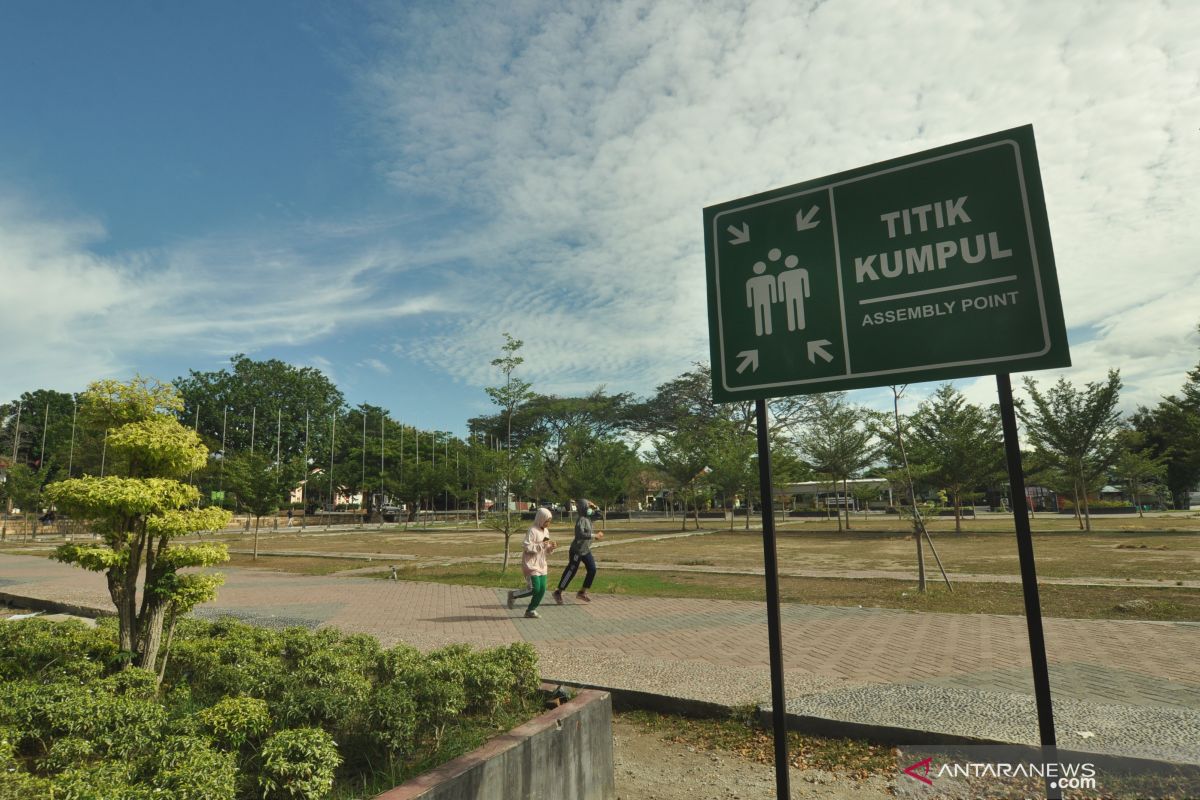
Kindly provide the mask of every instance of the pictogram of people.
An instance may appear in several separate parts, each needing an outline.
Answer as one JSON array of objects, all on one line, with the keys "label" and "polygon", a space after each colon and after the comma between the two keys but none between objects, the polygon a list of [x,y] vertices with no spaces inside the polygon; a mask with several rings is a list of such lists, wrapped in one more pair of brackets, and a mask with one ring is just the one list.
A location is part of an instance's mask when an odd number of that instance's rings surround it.
[{"label": "pictogram of people", "polygon": [[770,335],[772,331],[772,324],[771,305],[778,300],[776,278],[772,275],[765,274],[766,264],[759,260],[753,266],[755,277],[750,278],[746,283],[747,295],[747,307],[753,309],[755,325],[756,336]]},{"label": "pictogram of people", "polygon": [[[772,310],[775,303],[783,303],[786,308],[788,331],[804,330],[806,325],[805,318],[804,301],[812,295],[808,270],[799,266],[799,258],[795,255],[788,255],[784,261],[785,270],[777,276],[766,273],[767,265],[764,261],[755,262],[752,268],[755,275],[746,282],[746,306],[753,310],[756,336],[772,335],[773,330]],[[766,259],[771,262],[778,262],[783,257],[780,248],[771,248]]]},{"label": "pictogram of people", "polygon": [[796,255],[788,255],[784,262],[787,269],[778,276],[777,281],[779,298],[784,303],[787,314],[788,331],[805,330],[804,300],[810,296],[809,272],[803,268],[798,268],[799,260]]}]

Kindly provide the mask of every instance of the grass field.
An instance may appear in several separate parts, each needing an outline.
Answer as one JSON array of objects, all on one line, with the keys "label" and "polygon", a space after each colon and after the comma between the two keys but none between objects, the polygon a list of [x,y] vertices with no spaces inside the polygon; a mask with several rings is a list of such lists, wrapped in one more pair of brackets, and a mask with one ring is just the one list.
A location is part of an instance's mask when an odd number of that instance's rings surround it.
[{"label": "grass field", "polygon": [[[1037,570],[1040,579],[1094,578],[1107,582],[1154,581],[1154,586],[1073,586],[1042,584],[1043,609],[1048,616],[1200,621],[1200,590],[1176,583],[1200,581],[1200,514],[1177,513],[1147,517],[1102,517],[1094,519],[1092,533],[1081,533],[1072,518],[1040,514],[1033,522]],[[915,587],[915,543],[901,520],[877,517],[852,519],[853,529],[839,532],[830,520],[788,518],[779,525],[777,540],[783,601],[827,605],[856,605],[945,612],[1017,614],[1024,612],[1020,583],[992,581],[956,583],[953,595],[941,583],[931,554],[925,553],[931,590],[922,596]],[[510,569],[502,576],[498,568],[503,554],[503,535],[467,523],[439,528],[259,531],[259,560],[246,555],[254,543],[252,534],[228,532],[212,537],[234,550],[230,565],[317,575],[375,567],[382,578],[395,563],[404,579],[503,587],[520,584],[519,551],[523,528],[510,541]],[[594,551],[601,568],[595,591],[613,594],[762,600],[762,531],[705,519],[697,536],[690,521],[686,535],[680,535],[678,520],[609,521],[605,543]],[[942,561],[950,572],[984,576],[1017,576],[1019,569],[1011,517],[995,515],[965,521],[963,534],[953,533],[953,520],[935,519],[930,528]],[[551,535],[565,545],[572,535],[568,521],[552,527]],[[47,553],[11,541],[3,550]],[[566,558],[561,553],[552,559],[552,571]],[[1143,600],[1124,610],[1117,606]],[[869,569],[883,575],[862,576]]]}]

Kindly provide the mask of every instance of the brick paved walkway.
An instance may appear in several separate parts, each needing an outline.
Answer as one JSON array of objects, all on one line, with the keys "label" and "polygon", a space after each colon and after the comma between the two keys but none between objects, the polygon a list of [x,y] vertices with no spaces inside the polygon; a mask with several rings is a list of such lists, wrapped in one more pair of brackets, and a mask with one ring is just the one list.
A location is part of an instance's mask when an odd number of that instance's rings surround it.
[{"label": "brick paved walkway", "polygon": [[[333,625],[345,631],[371,633],[387,645],[403,640],[426,649],[461,640],[483,646],[526,640],[534,644],[558,679],[596,682],[586,673],[604,664],[614,683],[656,692],[658,678],[673,680],[676,693],[699,698],[729,698],[729,703],[766,698],[767,642],[764,604],[751,602],[595,595],[594,603],[555,606],[548,595],[540,620],[528,620],[502,606],[502,591],[477,587],[345,577],[311,576],[226,568],[227,583],[201,614],[207,618],[224,614],[265,625]],[[789,697],[854,686],[919,686],[966,691],[1033,694],[1025,626],[1023,617],[918,613],[887,609],[826,607],[786,604],[782,619]],[[1046,619],[1045,630],[1055,699],[1187,713],[1200,721],[1200,624],[1121,621]],[[40,558],[0,555],[0,592],[110,609],[102,576]]]}]

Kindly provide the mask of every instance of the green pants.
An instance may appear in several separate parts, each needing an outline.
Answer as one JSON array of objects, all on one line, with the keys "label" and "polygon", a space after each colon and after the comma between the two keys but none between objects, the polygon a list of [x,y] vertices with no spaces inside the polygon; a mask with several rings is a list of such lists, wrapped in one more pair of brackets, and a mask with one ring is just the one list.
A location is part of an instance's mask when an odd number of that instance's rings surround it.
[{"label": "green pants", "polygon": [[547,586],[547,575],[535,575],[530,577],[532,592],[532,598],[527,610],[531,611],[536,609],[542,600],[546,592]]}]

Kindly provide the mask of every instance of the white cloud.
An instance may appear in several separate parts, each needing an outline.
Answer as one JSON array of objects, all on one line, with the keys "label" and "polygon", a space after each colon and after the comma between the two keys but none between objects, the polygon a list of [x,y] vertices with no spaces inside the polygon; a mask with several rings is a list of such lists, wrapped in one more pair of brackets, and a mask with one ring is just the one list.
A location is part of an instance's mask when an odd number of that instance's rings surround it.
[{"label": "white cloud", "polygon": [[102,226],[89,219],[48,219],[27,210],[29,206],[9,197],[0,203],[0,282],[4,299],[0,320],[0,341],[4,342],[3,369],[0,373],[0,397],[12,397],[37,386],[77,391],[99,377],[130,374],[155,355],[182,353],[193,359],[259,350],[267,346],[311,342],[341,328],[417,316],[445,309],[443,302],[420,292],[398,301],[378,288],[376,256],[351,251],[336,254],[334,263],[309,255],[309,242],[287,231],[287,246],[259,239],[215,239],[181,244],[169,249],[101,257],[93,249],[106,236]]},{"label": "white cloud", "polygon": [[1141,3],[954,5],[927,3],[836,2],[803,6],[787,0],[763,0],[736,5],[681,1],[496,5],[399,12],[383,21],[383,55],[358,75],[390,178],[401,192],[426,192],[483,217],[484,226],[452,234],[470,267],[449,290],[455,305],[479,308],[471,319],[446,322],[424,339],[399,341],[397,350],[442,365],[468,383],[488,383],[503,328],[525,340],[528,373],[551,391],[601,383],[646,391],[707,355],[701,206],[1031,121],[1036,129],[1067,321],[1075,343],[1073,377],[1092,379],[1120,366],[1131,398],[1144,401],[1175,389],[1196,357],[1195,341],[1199,196],[1191,186],[1200,165],[1195,121],[1200,110],[1200,12],[1188,4]]}]

